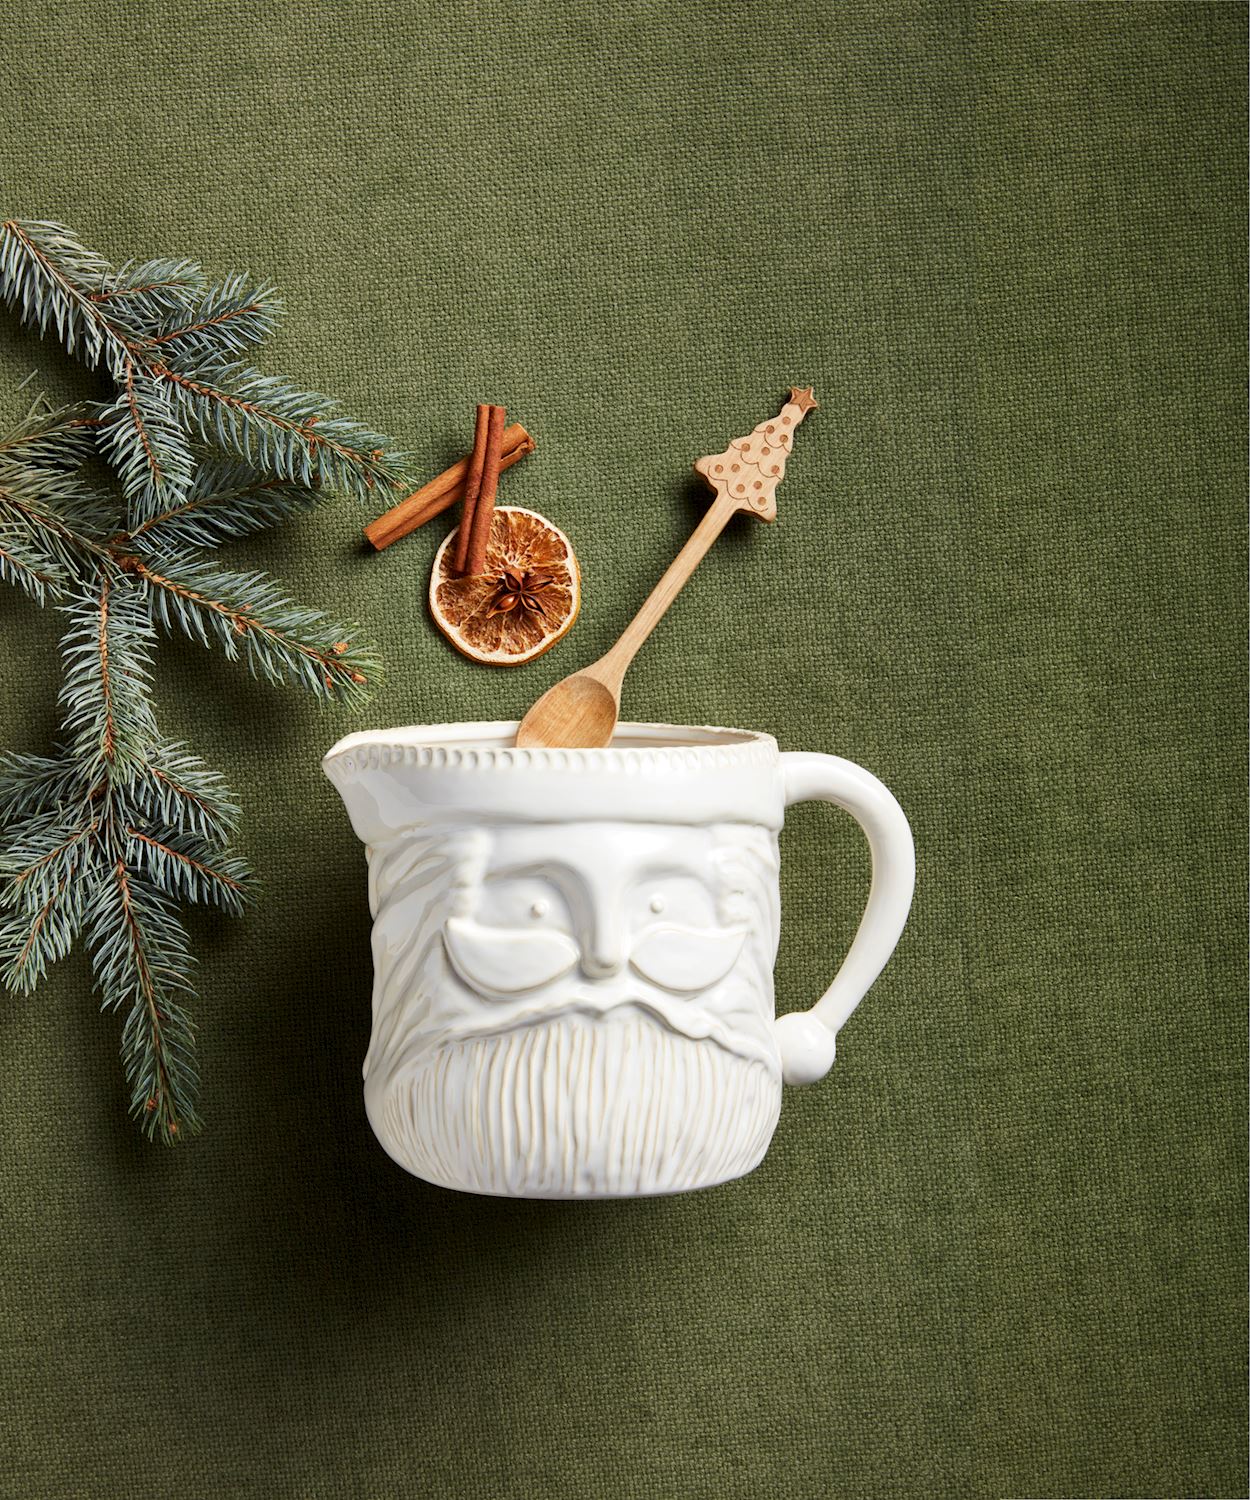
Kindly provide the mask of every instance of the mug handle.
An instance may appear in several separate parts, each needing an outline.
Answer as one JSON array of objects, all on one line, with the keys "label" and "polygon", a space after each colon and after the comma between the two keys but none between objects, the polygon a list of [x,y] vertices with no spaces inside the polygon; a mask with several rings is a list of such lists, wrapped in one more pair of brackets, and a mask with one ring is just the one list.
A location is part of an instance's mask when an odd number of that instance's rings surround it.
[{"label": "mug handle", "polygon": [[914,845],[908,821],[892,793],[875,776],[851,762],[832,755],[784,751],[780,757],[783,774],[785,806],[808,800],[828,801],[848,811],[859,823],[868,840],[872,862],[871,888],[864,913],[849,951],[829,988],[809,1011],[786,1014],[775,1021],[785,1083],[808,1084],[823,1078],[834,1062],[836,1035],[872,985],[894,950],[904,927],[912,900],[915,872]]}]

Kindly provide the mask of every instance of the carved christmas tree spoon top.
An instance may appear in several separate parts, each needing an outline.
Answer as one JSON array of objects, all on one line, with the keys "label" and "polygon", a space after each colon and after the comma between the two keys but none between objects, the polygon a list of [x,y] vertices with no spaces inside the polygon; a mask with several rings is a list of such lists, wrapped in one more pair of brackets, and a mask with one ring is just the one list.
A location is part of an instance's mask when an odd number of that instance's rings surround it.
[{"label": "carved christmas tree spoon top", "polygon": [[734,440],[724,452],[699,459],[693,467],[714,490],[716,499],[616,644],[599,661],[554,685],[530,709],[518,728],[518,747],[601,747],[610,744],[619,714],[620,694],[624,675],[637,652],[730,519],[739,510],[770,522],[776,517],[776,491],[792,446],[794,429],[817,404],[810,389],[791,388],[791,396],[778,415],[757,425],[751,434]]},{"label": "carved christmas tree spoon top", "polygon": [[785,463],[792,449],[794,430],[808,412],[818,406],[810,387],[805,389],[791,388],[790,399],[775,418],[759,423],[750,435],[733,440],[725,452],[698,460],[693,468],[707,480],[719,498],[728,495],[736,502],[726,515],[744,509],[764,520],[771,521],[776,517],[776,489],[784,475]]}]

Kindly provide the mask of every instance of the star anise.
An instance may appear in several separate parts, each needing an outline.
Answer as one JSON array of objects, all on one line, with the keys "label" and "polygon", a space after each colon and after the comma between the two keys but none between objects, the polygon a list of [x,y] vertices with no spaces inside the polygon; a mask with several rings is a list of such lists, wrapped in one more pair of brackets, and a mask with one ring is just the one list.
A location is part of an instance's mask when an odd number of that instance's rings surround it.
[{"label": "star anise", "polygon": [[553,584],[554,579],[542,573],[527,571],[522,574],[507,568],[496,580],[496,593],[487,616],[509,612],[518,608],[532,614],[546,615],[538,595]]}]

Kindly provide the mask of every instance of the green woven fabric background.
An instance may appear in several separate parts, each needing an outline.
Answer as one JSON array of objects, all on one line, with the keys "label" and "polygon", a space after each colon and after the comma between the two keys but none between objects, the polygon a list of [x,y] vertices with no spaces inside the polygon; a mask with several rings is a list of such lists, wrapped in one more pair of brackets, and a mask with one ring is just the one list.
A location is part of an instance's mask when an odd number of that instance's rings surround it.
[{"label": "green woven fabric background", "polygon": [[[474,401],[502,400],[540,443],[502,490],[569,529],[587,579],[583,619],[559,649],[513,674],[470,667],[433,633],[422,602],[440,524],[377,557],[357,545],[366,514],[345,502],[233,556],[272,569],[300,595],[365,622],[390,664],[368,724],[507,717],[609,644],[695,520],[688,464],[773,411],[791,381],[813,382],[823,407],[799,433],[772,530],[742,523],[716,548],[630,675],[629,716],[767,728],[787,747],[838,751],[882,775],[912,817],[920,862],[915,909],[898,955],[846,1031],[828,1081],[788,1096],[771,1155],[748,1180],[687,1198],[592,1205],[495,1202],[428,1188],[389,1163],[364,1121],[359,1074],[370,1023],[364,863],[318,758],[356,720],[264,687],[184,641],[160,651],[163,720],[227,773],[246,803],[245,845],[267,882],[253,916],[198,924],[206,1134],[174,1153],[144,1145],[124,1116],[116,1018],[98,1015],[81,959],[1,1015],[0,1491],[11,1497],[833,1497],[1245,1495],[1244,251],[1245,8],[1238,4],[436,4],[15,0],[1,22],[0,165],[5,213],[62,219],[112,257],[182,252],[275,279],[290,313],[268,361],[397,435],[430,474],[467,446]],[[779,1007],[811,1004],[859,919],[868,860],[850,820],[801,807],[787,830]],[[42,751],[54,732],[56,618],[0,596],[0,741]],[[0,395],[11,414],[31,368],[53,395],[84,389],[76,372],[5,318],[0,336]]]}]

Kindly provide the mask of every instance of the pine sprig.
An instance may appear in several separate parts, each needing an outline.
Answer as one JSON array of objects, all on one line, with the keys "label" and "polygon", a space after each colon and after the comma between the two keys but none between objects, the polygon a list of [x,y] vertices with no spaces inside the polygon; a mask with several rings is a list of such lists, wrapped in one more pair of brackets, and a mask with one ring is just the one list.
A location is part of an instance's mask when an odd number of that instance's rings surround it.
[{"label": "pine sprig", "polygon": [[166,390],[132,362],[127,363],[119,398],[102,410],[99,433],[102,452],[118,476],[132,523],[138,524],[185,502],[195,466],[186,432],[174,413]]},{"label": "pine sprig", "polygon": [[[90,572],[106,551],[76,528],[84,525],[99,533],[115,520],[115,511],[79,475],[53,467],[45,457],[31,466],[21,466],[0,449],[0,551],[7,551],[43,575],[44,588],[37,596],[41,603],[48,597],[59,599],[71,581]],[[37,440],[40,449],[47,449],[52,428]],[[71,450],[78,441],[78,433],[67,433],[67,445]]]},{"label": "pine sprig", "polygon": [[86,899],[91,913],[85,925],[104,1008],[125,1011],[122,1045],[123,1064],[131,1087],[130,1108],[150,1138],[158,1134],[168,1143],[201,1127],[197,1109],[199,1079],[192,1023],[181,1001],[193,993],[191,975],[194,965],[186,933],[170,896],[130,867],[118,852],[96,872]]},{"label": "pine sprig", "polygon": [[52,411],[41,400],[32,406],[26,417],[0,439],[0,461],[11,466],[34,466],[47,463],[63,469],[68,462],[87,460],[94,451],[94,430],[100,425],[94,407],[86,403]]},{"label": "pine sprig", "polygon": [[233,272],[212,286],[199,267],[184,261],[153,261],[115,271],[60,224],[9,220],[0,226],[0,295],[43,335],[54,330],[66,348],[90,366],[105,365],[120,389],[110,412],[105,454],[117,467],[136,526],[187,489],[192,466],[188,451],[192,436],[233,454],[265,474],[305,486],[323,484],[361,498],[391,491],[404,480],[404,459],[384,437],[341,415],[334,400],[243,364],[238,358],[273,329],[281,309],[273,289]]},{"label": "pine sprig", "polygon": [[88,770],[63,753],[53,757],[7,754],[0,761],[0,826],[8,835],[0,850],[0,976],[13,990],[29,991],[40,979],[50,964],[67,953],[81,926],[84,876],[94,858],[97,817],[87,785]]},{"label": "pine sprig", "polygon": [[42,337],[53,331],[66,350],[92,368],[104,362],[116,377],[135,350],[135,341],[99,294],[108,286],[111,270],[103,258],[83,246],[72,233],[59,224],[41,221],[9,221],[0,226],[0,294],[25,322],[36,328]]},{"label": "pine sprig", "polygon": [[206,290],[190,311],[183,305],[172,311],[150,340],[163,362],[181,369],[241,356],[275,330],[283,308],[275,290],[264,284],[255,284],[245,275],[231,273],[218,285]]},{"label": "pine sprig", "polygon": [[81,857],[83,843],[93,838],[97,824],[88,807],[68,814],[59,810],[32,816],[14,829],[0,859],[0,902],[7,905],[31,901],[38,907],[55,891],[67,869]]},{"label": "pine sprig", "polygon": [[202,440],[237,456],[260,471],[306,486],[322,483],[367,500],[378,487],[389,491],[401,481],[401,459],[389,451],[386,439],[338,413],[337,403],[316,393],[300,390],[282,378],[266,375],[240,362],[224,362],[191,373],[157,365],[155,373],[181,408],[184,419]]},{"label": "pine sprig", "polygon": [[262,476],[249,466],[233,461],[199,460],[186,500],[131,529],[128,540],[136,549],[163,552],[184,547],[210,547],[275,525],[285,518],[321,504],[330,492]]},{"label": "pine sprig", "polygon": [[264,575],[219,569],[193,555],[174,561],[134,559],[129,565],[134,575],[149,593],[153,619],[164,628],[178,630],[206,646],[217,643],[230,659],[244,658],[253,674],[276,683],[293,682],[304,686],[316,694],[351,703],[363,702],[369,682],[379,676],[380,666],[373,654],[352,644],[355,628],[335,623],[320,612],[291,603]]},{"label": "pine sprig", "polygon": [[80,788],[81,773],[78,764],[63,753],[52,756],[0,752],[0,828],[54,809],[73,799],[76,789]]},{"label": "pine sprig", "polygon": [[[10,221],[0,226],[0,295],[38,332],[55,334],[72,354],[112,376],[116,393],[106,402],[50,411],[41,403],[0,442],[0,577],[65,614],[60,742],[52,756],[0,754],[0,979],[15,991],[29,991],[82,934],[105,1008],[123,1011],[122,1056],[133,1112],[147,1136],[173,1142],[199,1129],[199,1079],[189,1001],[194,964],[179,908],[204,902],[238,914],[251,896],[252,873],[233,845],[240,808],[221,778],[186,746],[162,737],[152,703],[152,660],[159,630],[175,629],[246,662],[255,677],[302,686],[323,700],[360,702],[379,668],[353,629],[295,602],[263,574],[217,566],[210,550],[322,503],[334,489],[363,497],[401,482],[402,462],[387,439],[342,416],[333,402],[240,362],[273,327],[281,309],[273,289],[233,273],[214,283],[192,261],[154,260],[112,268],[56,223]],[[116,475],[122,503],[86,477],[83,464],[101,457]]]},{"label": "pine sprig", "polygon": [[68,580],[58,565],[22,538],[0,525],[0,581],[12,583],[26,591],[37,604],[44,604],[50,596],[60,597]]},{"label": "pine sprig", "polygon": [[130,261],[115,271],[106,271],[98,287],[89,294],[91,300],[114,322],[130,331],[133,337],[141,341],[152,329],[168,320],[179,319],[206,294],[208,281],[202,268],[188,260],[155,259],[143,262]]},{"label": "pine sprig", "polygon": [[98,764],[106,778],[126,777],[134,767],[145,764],[158,737],[150,697],[151,655],[154,633],[145,603],[129,582],[101,573],[95,592],[75,597],[62,606],[70,622],[60,647],[65,670],[60,702],[69,751],[83,763]]},{"label": "pine sprig", "polygon": [[68,844],[51,869],[52,878],[41,887],[42,895],[35,897],[35,887],[21,888],[0,907],[0,976],[12,990],[28,994],[44,976],[50,965],[67,954],[80,932],[83,920],[84,872],[92,850],[83,839]]},{"label": "pine sprig", "polygon": [[199,839],[174,829],[156,827],[153,832],[127,825],[127,864],[158,888],[187,903],[215,905],[236,915],[243,913],[251,872],[243,859],[228,853],[224,854],[207,840]]},{"label": "pine sprig", "polygon": [[[158,745],[149,760],[140,769],[130,789],[138,819],[146,825],[162,825],[224,849],[236,831],[240,813],[239,805],[221,776],[178,742]],[[0,799],[5,785],[0,779]]]}]

